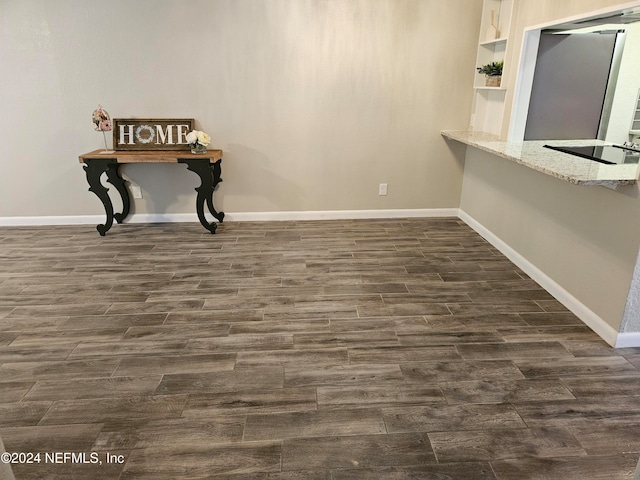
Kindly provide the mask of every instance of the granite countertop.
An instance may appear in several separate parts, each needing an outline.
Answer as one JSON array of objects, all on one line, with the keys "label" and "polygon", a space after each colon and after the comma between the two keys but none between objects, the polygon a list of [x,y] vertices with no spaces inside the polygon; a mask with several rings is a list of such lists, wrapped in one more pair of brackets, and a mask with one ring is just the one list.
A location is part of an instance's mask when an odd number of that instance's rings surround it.
[{"label": "granite countertop", "polygon": [[628,164],[608,165],[546,148],[543,145],[607,145],[611,143],[595,140],[567,140],[527,141],[513,142],[500,140],[498,136],[482,132],[464,131],[442,131],[441,134],[445,137],[477,148],[528,167],[535,170],[577,185],[598,185],[615,188],[621,185],[637,184],[639,168],[638,164]]}]

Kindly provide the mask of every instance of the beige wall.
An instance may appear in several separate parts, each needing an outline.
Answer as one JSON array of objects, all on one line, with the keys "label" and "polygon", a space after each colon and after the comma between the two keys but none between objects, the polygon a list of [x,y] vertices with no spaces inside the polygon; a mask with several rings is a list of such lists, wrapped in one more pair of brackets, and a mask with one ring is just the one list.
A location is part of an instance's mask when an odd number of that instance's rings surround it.
[{"label": "beige wall", "polygon": [[[0,217],[93,215],[104,213],[101,204],[88,190],[77,155],[103,146],[102,134],[92,130],[91,113],[99,102],[115,117],[191,117],[213,138],[212,147],[224,149],[223,183],[217,196],[217,206],[228,213],[317,210],[458,208],[462,179],[462,160],[441,141],[439,130],[463,128],[468,124],[481,3],[477,0],[135,0],[111,0],[103,2],[80,0],[24,0],[0,3],[0,63],[4,65],[0,93],[0,157],[3,173],[0,177]],[[143,188],[144,199],[135,201],[135,213],[193,213],[195,175],[178,165],[124,166],[124,173]],[[389,195],[378,197],[378,183],[389,183]]]},{"label": "beige wall", "polygon": [[[638,327],[630,329],[621,324],[640,243],[640,189],[636,186],[628,186],[615,191],[602,187],[576,186],[469,147],[466,157],[461,209],[507,244],[617,332],[640,331]],[[619,4],[612,1],[588,1],[522,0],[516,30],[512,36],[520,46],[523,28]],[[516,65],[511,65],[510,92],[514,90]]]}]

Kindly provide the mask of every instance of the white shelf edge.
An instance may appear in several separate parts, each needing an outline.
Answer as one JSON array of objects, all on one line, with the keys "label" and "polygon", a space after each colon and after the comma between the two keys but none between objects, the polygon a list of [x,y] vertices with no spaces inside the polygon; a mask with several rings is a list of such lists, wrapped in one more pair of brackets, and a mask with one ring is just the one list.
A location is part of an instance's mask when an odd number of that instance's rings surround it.
[{"label": "white shelf edge", "polygon": [[503,37],[498,39],[480,42],[478,45],[481,46],[493,46],[501,43],[505,43],[508,41],[508,37]]},{"label": "white shelf edge", "polygon": [[474,86],[473,88],[476,90],[483,90],[500,91],[504,91],[508,90],[504,87],[498,87],[478,86]]}]

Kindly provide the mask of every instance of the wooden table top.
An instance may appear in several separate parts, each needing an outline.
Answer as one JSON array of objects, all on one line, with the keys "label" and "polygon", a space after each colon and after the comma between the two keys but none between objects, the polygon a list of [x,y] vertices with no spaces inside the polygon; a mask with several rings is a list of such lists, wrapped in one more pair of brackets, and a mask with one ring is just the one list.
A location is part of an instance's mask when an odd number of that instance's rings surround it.
[{"label": "wooden table top", "polygon": [[196,158],[209,159],[214,162],[222,158],[222,150],[209,150],[205,153],[201,154],[193,154],[188,150],[165,150],[143,151],[130,151],[118,150],[107,153],[102,148],[79,156],[79,162],[83,164],[85,159],[115,159],[117,163],[178,163],[178,159],[198,159]]}]

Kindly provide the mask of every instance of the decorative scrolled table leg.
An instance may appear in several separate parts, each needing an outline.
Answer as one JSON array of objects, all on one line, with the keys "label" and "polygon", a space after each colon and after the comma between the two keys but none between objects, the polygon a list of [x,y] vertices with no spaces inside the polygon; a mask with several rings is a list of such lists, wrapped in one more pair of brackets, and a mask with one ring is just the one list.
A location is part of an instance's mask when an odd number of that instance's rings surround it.
[{"label": "decorative scrolled table leg", "polygon": [[106,216],[106,220],[105,224],[99,224],[96,228],[101,236],[104,236],[113,224],[114,214],[113,205],[108,194],[108,188],[102,185],[101,180],[102,174],[106,172],[112,164],[117,164],[113,159],[84,159],[84,169],[86,173],[87,180],[90,186],[89,191],[93,192],[101,201],[104,205]]},{"label": "decorative scrolled table leg", "polygon": [[[222,183],[221,173],[221,158],[213,164],[209,164],[213,174],[213,191],[221,181]],[[217,212],[213,204],[213,195],[207,197],[207,205],[212,216],[222,223],[225,215],[224,212]]]},{"label": "decorative scrolled table leg", "polygon": [[196,210],[199,220],[203,227],[213,234],[215,233],[217,226],[216,222],[208,222],[204,213],[204,209],[205,201],[211,214],[221,223],[224,218],[224,213],[216,211],[213,204],[213,192],[216,185],[223,180],[221,178],[221,160],[216,161],[213,165],[208,158],[198,158],[194,159],[180,158],[177,162],[186,164],[188,170],[192,171],[200,177],[201,185],[195,189],[197,193],[196,204]]},{"label": "decorative scrolled table leg", "polygon": [[108,182],[112,184],[116,188],[120,195],[122,202],[123,210],[122,208],[122,213],[115,213],[114,218],[120,225],[128,215],[130,210],[130,200],[129,193],[126,187],[126,183],[119,173],[119,164],[115,163],[110,163],[106,171]]}]

